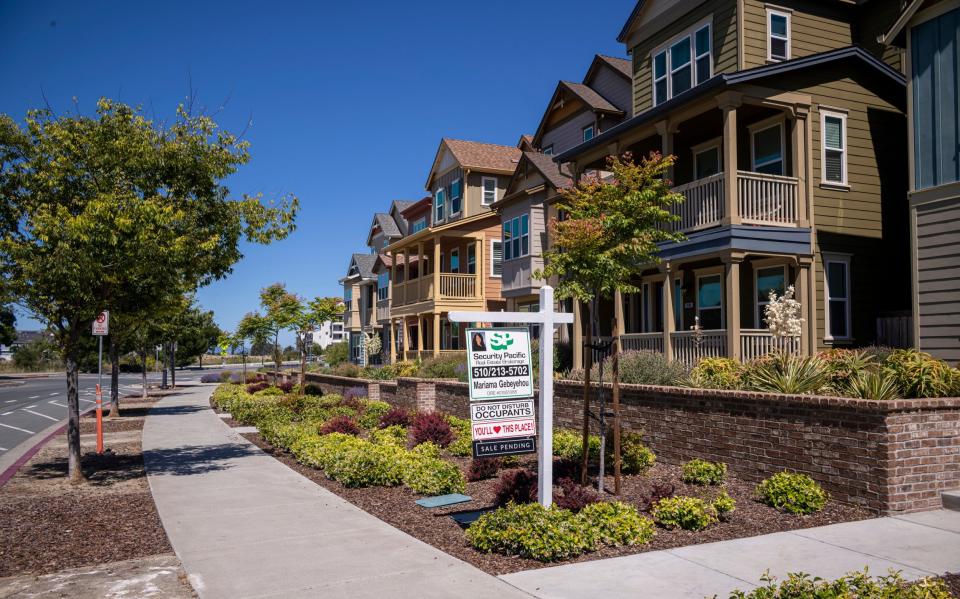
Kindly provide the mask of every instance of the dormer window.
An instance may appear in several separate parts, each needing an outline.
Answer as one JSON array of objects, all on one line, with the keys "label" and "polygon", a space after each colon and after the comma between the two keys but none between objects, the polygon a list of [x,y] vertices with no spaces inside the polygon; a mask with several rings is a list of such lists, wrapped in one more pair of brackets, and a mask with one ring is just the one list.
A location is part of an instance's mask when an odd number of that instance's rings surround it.
[{"label": "dormer window", "polygon": [[653,105],[657,105],[706,81],[712,76],[712,41],[710,20],[708,19],[652,52]]},{"label": "dormer window", "polygon": [[411,232],[416,233],[426,228],[426,217],[421,217],[413,222]]},{"label": "dormer window", "polygon": [[554,152],[554,148],[553,144],[551,144],[543,148],[542,153],[547,156],[552,156]]},{"label": "dormer window", "polygon": [[445,189],[440,189],[435,192],[434,202],[435,210],[435,221],[440,222],[444,220],[445,200]]},{"label": "dormer window", "polygon": [[789,59],[791,52],[790,33],[791,15],[789,11],[780,9],[767,8],[768,44],[768,60],[773,61],[780,61]]}]

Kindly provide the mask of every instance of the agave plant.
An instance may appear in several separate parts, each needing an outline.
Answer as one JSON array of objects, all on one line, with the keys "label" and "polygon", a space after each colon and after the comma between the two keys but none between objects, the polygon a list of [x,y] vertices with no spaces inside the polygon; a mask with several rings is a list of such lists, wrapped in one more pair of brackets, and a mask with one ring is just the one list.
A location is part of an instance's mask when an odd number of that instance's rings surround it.
[{"label": "agave plant", "polygon": [[879,372],[867,371],[851,378],[845,391],[846,395],[857,398],[876,400],[882,401],[900,399],[901,395],[896,380]]},{"label": "agave plant", "polygon": [[752,366],[748,378],[751,390],[773,392],[789,394],[806,394],[819,392],[829,381],[823,360],[816,356],[800,357],[784,352],[777,352],[765,360],[755,362]]}]

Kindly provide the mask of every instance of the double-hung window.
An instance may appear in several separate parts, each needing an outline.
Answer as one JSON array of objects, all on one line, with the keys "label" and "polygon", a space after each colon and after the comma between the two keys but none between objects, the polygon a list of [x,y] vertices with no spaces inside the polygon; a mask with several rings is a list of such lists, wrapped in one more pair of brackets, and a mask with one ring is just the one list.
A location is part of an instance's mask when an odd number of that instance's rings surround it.
[{"label": "double-hung window", "polygon": [[436,191],[434,200],[435,210],[435,221],[440,222],[444,220],[445,210],[445,189],[440,189]]},{"label": "double-hung window", "polygon": [[411,232],[416,233],[426,228],[426,217],[421,217],[413,222]]},{"label": "double-hung window", "polygon": [[460,273],[459,264],[459,249],[452,249],[450,255],[450,273]]},{"label": "double-hung window", "polygon": [[482,203],[485,205],[489,205],[496,201],[497,197],[497,179],[494,177],[482,177]]},{"label": "double-hung window", "polygon": [[775,175],[784,175],[784,148],[783,123],[779,122],[770,126],[752,128],[751,134],[752,171],[756,172]]},{"label": "double-hung window", "polygon": [[695,179],[700,179],[717,174],[721,171],[721,152],[720,140],[716,139],[693,147]]},{"label": "double-hung window", "polygon": [[822,150],[821,162],[822,166],[821,181],[825,183],[840,185],[847,185],[846,121],[846,115],[842,113],[821,110]]},{"label": "double-hung window", "polygon": [[785,291],[786,279],[786,267],[782,265],[759,268],[754,270],[756,295],[755,308],[755,320],[758,324],[758,328],[768,328],[766,321],[766,307],[770,302],[769,296],[771,291],[779,297],[783,296]]},{"label": "double-hung window", "polygon": [[789,11],[767,8],[767,17],[768,37],[767,41],[768,55],[768,60],[773,61],[780,61],[790,59],[791,49],[790,31],[791,15]]},{"label": "double-hung window", "polygon": [[461,209],[462,197],[462,180],[458,178],[450,184],[450,211],[451,215],[459,213]]},{"label": "double-hung window", "polygon": [[491,268],[490,277],[500,277],[502,273],[503,253],[503,244],[501,240],[491,240]]},{"label": "double-hung window", "polygon": [[836,340],[851,339],[851,328],[850,257],[846,255],[832,255],[824,254],[825,292],[827,306],[826,313],[826,329],[828,338]]},{"label": "double-hung window", "polygon": [[529,254],[529,215],[525,214],[506,220],[503,222],[504,259],[509,260],[525,256]]},{"label": "double-hung window", "polygon": [[700,327],[705,330],[723,329],[723,286],[722,275],[718,274],[712,275],[705,275],[697,277],[697,311]]},{"label": "double-hung window", "polygon": [[700,24],[652,54],[653,105],[657,105],[706,81],[712,74],[712,52],[711,27],[709,21]]}]

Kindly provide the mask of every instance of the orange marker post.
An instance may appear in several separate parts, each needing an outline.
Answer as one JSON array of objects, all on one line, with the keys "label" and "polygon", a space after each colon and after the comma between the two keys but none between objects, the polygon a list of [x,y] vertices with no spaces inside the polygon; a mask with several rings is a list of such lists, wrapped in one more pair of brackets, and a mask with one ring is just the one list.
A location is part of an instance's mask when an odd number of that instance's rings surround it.
[{"label": "orange marker post", "polygon": [[97,442],[97,454],[103,454],[104,449],[103,438],[102,415],[102,393],[100,384],[96,384],[96,420]]}]

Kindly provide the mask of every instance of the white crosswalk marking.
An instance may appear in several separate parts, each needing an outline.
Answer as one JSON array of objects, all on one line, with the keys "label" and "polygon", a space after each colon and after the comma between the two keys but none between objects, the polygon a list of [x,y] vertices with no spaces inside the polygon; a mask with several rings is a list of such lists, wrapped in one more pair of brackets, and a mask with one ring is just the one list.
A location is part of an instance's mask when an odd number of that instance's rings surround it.
[{"label": "white crosswalk marking", "polygon": [[1,414],[0,415],[5,416],[12,414],[14,413],[11,411],[9,411]]},{"label": "white crosswalk marking", "polygon": [[0,451],[7,451],[7,448],[1,447],[0,446]]},{"label": "white crosswalk marking", "polygon": [[17,400],[7,400],[4,402],[8,404],[11,403],[13,403]]},{"label": "white crosswalk marking", "polygon": [[41,396],[36,395],[35,396],[31,396],[27,399],[37,399]]},{"label": "white crosswalk marking", "polygon": [[34,432],[29,430],[18,427],[11,425],[0,423],[0,427],[1,426],[15,430],[16,430],[30,434],[35,434]]},{"label": "white crosswalk marking", "polygon": [[28,409],[23,409],[23,411],[54,421],[59,421],[59,419]]},{"label": "white crosswalk marking", "polygon": [[59,395],[59,392],[54,392],[50,393],[50,396],[54,396]]},{"label": "white crosswalk marking", "polygon": [[47,403],[61,407],[66,408],[69,406],[63,404],[56,401],[51,401]]}]

